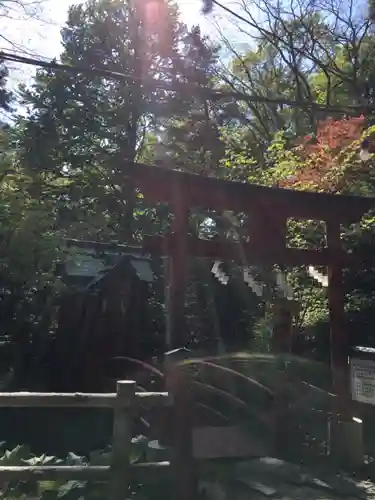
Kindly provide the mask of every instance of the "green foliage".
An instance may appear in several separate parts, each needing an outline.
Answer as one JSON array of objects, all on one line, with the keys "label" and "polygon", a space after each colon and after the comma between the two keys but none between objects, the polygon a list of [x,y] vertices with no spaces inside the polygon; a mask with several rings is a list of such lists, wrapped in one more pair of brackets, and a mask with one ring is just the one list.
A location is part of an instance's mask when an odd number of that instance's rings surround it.
[{"label": "green foliage", "polygon": [[[14,480],[2,483],[1,491],[2,497],[8,499],[16,499],[31,498],[40,499],[52,499],[63,498],[70,499],[77,498],[77,494],[81,494],[85,486],[85,482],[71,481],[65,483],[58,481],[23,481]],[[34,456],[26,446],[20,445],[11,450],[5,449],[5,443],[2,442],[0,462],[1,466],[47,466],[70,465],[83,465],[86,460],[82,457],[78,457],[74,453],[70,453],[64,460],[53,456],[42,455],[40,456]]]},{"label": "green foliage", "polygon": [[[68,481],[54,480],[41,480],[31,480],[11,481],[3,482],[0,489],[2,498],[11,500],[32,498],[36,500],[51,500],[56,499],[74,500],[81,498],[96,500],[108,498],[108,484],[96,481],[82,481],[72,480]],[[37,456],[33,455],[27,446],[20,445],[11,450],[6,449],[5,443],[1,443],[0,466],[27,466],[31,467],[46,466],[111,466],[111,448],[91,452],[88,457],[69,452],[65,458],[43,455]],[[132,450],[130,460],[132,464],[141,462],[160,461],[160,451],[148,447],[149,439],[142,435],[132,438]],[[143,499],[145,494],[145,485],[133,483],[130,493],[135,499]],[[152,484],[153,498],[158,498],[158,484]]]},{"label": "green foliage", "polygon": [[266,315],[257,321],[253,328],[253,332],[252,339],[250,346],[252,351],[262,353],[267,353],[271,352],[272,348],[273,324],[273,318]]},{"label": "green foliage", "polygon": [[[26,314],[30,314],[37,318],[37,310],[26,312],[38,299],[38,295],[48,290],[52,295],[59,285],[55,272],[56,265],[61,255],[60,233],[56,229],[57,208],[56,203],[42,179],[32,179],[19,163],[16,156],[11,150],[12,132],[3,130],[0,137],[1,144],[0,169],[0,240],[1,290],[3,303],[13,298],[17,303],[17,317],[18,325],[27,320],[22,311]],[[2,318],[2,334],[10,334],[17,330],[15,322],[14,312],[8,318],[5,313]]]},{"label": "green foliage", "polygon": [[[365,138],[374,136],[374,126],[367,127],[361,132],[361,118],[355,119],[322,121],[318,127],[315,137],[307,137],[292,141],[288,133],[282,130],[278,131],[270,142],[265,153],[263,167],[247,152],[241,152],[228,148],[225,158],[222,163],[228,178],[247,181],[267,186],[278,186],[296,189],[338,192],[348,194],[373,195],[373,159],[365,163],[361,162],[358,155],[361,141]],[[347,297],[347,309],[349,317],[354,322],[352,328],[360,321],[360,311],[368,318],[373,307],[373,295],[370,291],[372,280],[370,259],[371,247],[373,243],[373,217],[371,213],[360,224],[350,228],[344,228],[343,239],[348,251],[361,251],[363,256],[368,255],[367,279],[360,284],[364,277],[362,272],[347,270],[345,274],[345,282]],[[320,333],[321,325],[328,322],[328,312],[326,292],[308,275],[306,268],[288,269],[288,280],[294,291],[294,295],[301,305],[302,310],[295,326],[297,330],[305,330],[308,339],[314,339],[314,329],[316,324],[316,338],[309,345],[310,354],[314,344],[320,346],[320,338],[328,333]],[[304,221],[288,220],[288,245],[298,248],[323,248],[325,244],[325,227],[317,221]],[[269,322],[266,317],[260,317],[254,328],[253,346],[264,351],[269,349]],[[369,332],[354,342],[368,342]],[[328,353],[321,352],[317,355],[326,360]],[[327,350],[327,343],[318,348]],[[326,269],[321,269],[322,274],[326,273]]]},{"label": "green foliage", "polygon": [[[0,110],[7,111],[11,111],[11,105],[12,95],[6,87],[6,85],[8,74],[8,69],[3,63],[0,57]],[[2,121],[0,120],[0,126]]]},{"label": "green foliage", "polygon": [[207,89],[213,89],[215,83],[214,74],[217,63],[219,48],[211,43],[209,39],[202,35],[198,27],[195,27],[182,38],[184,43],[176,69],[180,73],[185,84],[170,102],[168,108],[170,118],[160,133],[163,150],[157,159],[163,164],[206,175],[216,174],[219,161],[223,154],[224,146],[220,136],[220,129],[217,118],[218,112],[221,108],[213,100],[208,97]]},{"label": "green foliage", "polygon": [[[0,336],[6,341],[5,348],[7,353],[1,364],[2,388],[23,387],[27,382],[31,387],[35,382],[35,373],[49,336],[55,330],[57,317],[57,298],[63,289],[57,273],[57,265],[64,258],[61,243],[61,230],[57,227],[58,213],[58,201],[56,197],[56,182],[47,176],[31,176],[21,164],[14,148],[18,140],[18,129],[7,128],[0,131],[0,306],[1,315]],[[40,352],[30,361],[31,346]]]}]

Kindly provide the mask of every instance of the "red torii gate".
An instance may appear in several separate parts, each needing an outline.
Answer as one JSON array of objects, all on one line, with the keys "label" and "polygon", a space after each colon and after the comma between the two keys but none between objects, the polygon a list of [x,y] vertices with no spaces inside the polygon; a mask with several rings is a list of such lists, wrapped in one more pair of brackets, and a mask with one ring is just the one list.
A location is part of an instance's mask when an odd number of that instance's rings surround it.
[{"label": "red torii gate", "polygon": [[[359,197],[296,191],[286,189],[262,187],[245,183],[226,181],[153,166],[132,163],[126,165],[126,174],[129,182],[140,191],[148,202],[168,204],[174,215],[171,231],[164,236],[144,237],[143,246],[145,251],[169,256],[167,296],[168,319],[167,330],[167,343],[170,350],[182,347],[187,344],[188,334],[185,327],[185,293],[187,281],[187,261],[189,256],[241,261],[237,243],[203,240],[189,236],[189,208],[200,207],[222,212],[226,210],[249,214],[248,233],[248,242],[240,242],[249,264],[323,265],[328,267],[328,295],[330,318],[331,365],[335,390],[338,397],[334,414],[341,414],[341,419],[350,416],[348,368],[349,340],[345,319],[342,267],[356,265],[356,257],[348,254],[341,248],[340,225],[357,222],[369,210],[375,206],[375,199]],[[314,250],[288,248],[286,243],[288,218],[325,221],[327,248]],[[188,403],[184,400],[185,395],[179,395],[179,404],[175,407],[182,408],[183,422],[176,427],[176,442],[180,442],[182,452],[178,459],[181,468],[180,477],[184,476],[184,498],[194,498],[192,464],[187,458],[189,447]]]},{"label": "red torii gate", "polygon": [[[340,238],[340,225],[357,222],[369,210],[375,206],[375,198],[369,198],[297,191],[287,189],[263,187],[244,183],[220,180],[168,169],[140,164],[129,164],[126,169],[131,183],[142,192],[147,202],[168,204],[175,217],[171,232],[164,236],[145,237],[143,246],[146,252],[163,254],[170,257],[168,282],[169,296],[169,346],[173,348],[182,347],[186,342],[186,332],[184,328],[184,304],[186,281],[186,263],[188,255],[231,260],[239,259],[235,243],[203,240],[188,236],[189,208],[200,207],[214,210],[240,212],[250,215],[248,233],[250,241],[242,244],[249,264],[320,265],[328,266],[328,297],[330,310],[332,367],[341,369],[347,365],[348,339],[344,315],[344,299],[342,287],[342,267],[356,265],[356,258],[343,251]],[[325,221],[327,248],[313,250],[288,248],[286,244],[287,218]]]}]

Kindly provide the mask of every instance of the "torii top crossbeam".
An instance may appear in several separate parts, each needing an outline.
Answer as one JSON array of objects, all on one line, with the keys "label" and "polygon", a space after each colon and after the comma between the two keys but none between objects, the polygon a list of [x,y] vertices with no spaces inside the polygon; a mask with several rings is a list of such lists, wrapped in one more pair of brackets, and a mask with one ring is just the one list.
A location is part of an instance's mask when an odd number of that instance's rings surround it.
[{"label": "torii top crossbeam", "polygon": [[169,169],[136,163],[127,165],[126,172],[135,184],[149,201],[174,204],[176,197],[176,191],[182,191],[188,200],[189,207],[203,207],[218,210],[228,210],[247,213],[264,208],[270,211],[282,212],[284,216],[328,221],[333,220],[343,223],[356,221],[371,208],[375,206],[375,198],[369,198],[298,191],[287,189],[266,187],[245,183],[221,180]]},{"label": "torii top crossbeam", "polygon": [[[238,254],[231,244],[221,241],[207,241],[187,237],[187,219],[189,208],[198,207],[221,211],[228,210],[250,214],[248,232],[250,243],[244,247],[248,262],[252,264],[264,264],[277,263],[289,265],[329,265],[349,263],[352,257],[343,254],[340,243],[332,241],[332,234],[339,232],[340,225],[358,221],[370,208],[375,207],[375,198],[369,198],[297,191],[288,189],[271,188],[244,183],[220,180],[168,169],[138,164],[130,164],[127,171],[131,180],[150,203],[167,203],[176,217],[172,233],[163,238],[151,237],[144,239],[145,249],[151,252],[175,253],[173,248],[184,240],[188,254],[200,257],[205,257],[236,260]],[[288,218],[305,219],[324,221],[327,227],[327,248],[312,250],[288,248],[286,244]]]}]

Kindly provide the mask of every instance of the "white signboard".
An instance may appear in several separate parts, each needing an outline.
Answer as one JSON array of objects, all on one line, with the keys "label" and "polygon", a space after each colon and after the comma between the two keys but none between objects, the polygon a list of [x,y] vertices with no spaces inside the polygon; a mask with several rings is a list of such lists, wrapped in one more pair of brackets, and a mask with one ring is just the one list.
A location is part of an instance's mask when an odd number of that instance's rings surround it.
[{"label": "white signboard", "polygon": [[352,399],[359,402],[375,405],[375,361],[363,359],[351,358],[351,385]]},{"label": "white signboard", "polygon": [[76,255],[74,258],[67,262],[66,267],[66,274],[73,276],[85,276],[92,277],[96,276],[106,268],[102,260],[96,258],[91,255]]}]

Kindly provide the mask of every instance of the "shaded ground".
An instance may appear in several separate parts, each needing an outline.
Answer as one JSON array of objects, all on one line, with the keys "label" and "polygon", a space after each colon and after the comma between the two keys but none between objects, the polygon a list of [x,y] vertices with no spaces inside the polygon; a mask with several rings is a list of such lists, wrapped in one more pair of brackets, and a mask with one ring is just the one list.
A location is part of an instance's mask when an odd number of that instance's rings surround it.
[{"label": "shaded ground", "polygon": [[353,500],[358,499],[369,500],[375,499],[375,484],[369,481],[357,480],[355,478],[336,473],[332,470],[315,468],[314,469],[296,465],[277,459],[266,457],[237,464],[232,471],[231,478],[220,482],[210,481],[203,482],[202,485],[207,499],[238,500],[264,500],[268,498],[287,500],[335,500],[344,499]]}]

